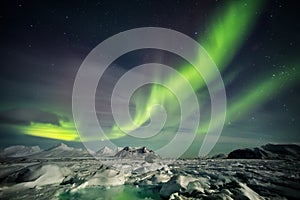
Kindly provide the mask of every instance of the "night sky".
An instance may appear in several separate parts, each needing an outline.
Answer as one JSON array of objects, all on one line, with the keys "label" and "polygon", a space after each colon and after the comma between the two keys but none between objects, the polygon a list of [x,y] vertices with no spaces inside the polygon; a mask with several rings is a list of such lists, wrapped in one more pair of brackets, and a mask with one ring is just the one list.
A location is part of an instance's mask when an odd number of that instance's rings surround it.
[{"label": "night sky", "polygon": [[[0,146],[4,147],[12,145],[38,145],[44,149],[62,141],[72,146],[83,146],[77,133],[72,116],[72,91],[76,74],[81,64],[90,51],[107,38],[120,32],[139,27],[162,27],[175,30],[185,34],[197,41],[203,46],[219,68],[224,82],[227,96],[227,115],[224,128],[220,138],[212,153],[229,151],[236,148],[257,146],[267,143],[300,143],[299,130],[299,109],[300,95],[299,90],[300,15],[296,1],[179,1],[148,1],[137,0],[133,1],[1,1],[0,10],[0,89],[1,93],[0,104]],[[96,108],[100,123],[111,140],[117,145],[148,146],[154,149],[163,146],[172,136],[178,126],[175,115],[171,115],[162,133],[148,140],[134,140],[118,132],[112,116],[109,101],[114,84],[127,71],[138,65],[154,61],[171,66],[183,74],[188,73],[189,64],[172,53],[156,50],[147,49],[131,52],[118,58],[108,69],[99,82],[96,95]],[[207,126],[206,121],[210,119],[209,109],[210,101],[207,89],[195,80],[202,79],[194,74],[191,82],[201,105],[201,120],[196,139],[185,155],[190,156],[197,156]],[[167,95],[168,91],[149,85],[138,91],[132,101],[132,117],[139,113],[143,116],[143,109],[147,107],[147,100],[151,99],[148,92],[157,89],[154,100]],[[172,109],[178,106],[176,101],[163,102]],[[147,119],[139,118],[136,122],[140,125],[147,123]],[[180,135],[190,131],[188,126],[180,131]],[[104,145],[106,141],[99,141],[99,146]]]}]

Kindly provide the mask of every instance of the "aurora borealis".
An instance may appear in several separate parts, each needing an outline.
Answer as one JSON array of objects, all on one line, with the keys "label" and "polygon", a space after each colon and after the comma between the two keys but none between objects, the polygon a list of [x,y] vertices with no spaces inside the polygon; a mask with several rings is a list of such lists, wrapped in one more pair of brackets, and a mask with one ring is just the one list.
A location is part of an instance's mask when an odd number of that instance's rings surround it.
[{"label": "aurora borealis", "polygon": [[[225,151],[244,146],[257,146],[257,143],[299,143],[299,126],[297,122],[299,115],[298,103],[299,99],[299,67],[300,61],[298,57],[300,37],[300,24],[296,20],[299,16],[293,2],[275,1],[243,1],[165,1],[164,3],[143,1],[129,3],[109,1],[76,2],[71,4],[47,1],[43,4],[36,2],[7,2],[3,7],[8,8],[0,14],[1,26],[1,57],[0,86],[1,90],[0,109],[0,128],[1,146],[16,144],[25,144],[46,146],[63,140],[72,145],[81,145],[81,139],[94,140],[94,138],[79,138],[72,117],[72,89],[76,73],[86,55],[97,45],[110,36],[132,28],[152,26],[170,28],[186,34],[202,45],[218,67],[225,85],[227,97],[227,110],[225,124],[221,137],[214,151]],[[197,96],[201,112],[201,118],[196,139],[186,155],[193,156],[197,155],[202,140],[206,133],[210,119],[210,99],[205,83],[202,78],[188,62],[164,51],[147,50],[130,53],[119,58],[111,65],[99,83],[96,96],[96,107],[99,123],[105,127],[106,134],[112,141],[121,146],[130,145],[140,146],[144,143],[154,149],[164,145],[178,131],[183,135],[189,132],[189,127],[177,131],[180,117],[179,105],[175,95],[165,87],[155,84],[139,88],[132,97],[130,108],[134,125],[130,124],[120,129],[131,131],[148,123],[152,107],[157,104],[163,105],[168,115],[164,129],[157,135],[145,141],[140,139],[134,140],[121,131],[114,121],[111,111],[109,99],[114,85],[121,76],[133,67],[150,61],[170,65],[189,81]],[[163,78],[167,84],[171,84],[176,91],[189,98],[183,83],[178,79],[169,76]],[[194,57],[210,76],[209,81],[213,82],[216,78],[205,65],[200,55]]]},{"label": "aurora borealis", "polygon": [[[218,67],[220,71],[223,71],[227,64],[235,54],[235,53],[239,48],[245,38],[250,32],[256,17],[255,13],[260,11],[262,3],[249,1],[246,5],[240,2],[232,2],[222,8],[221,13],[216,13],[212,20],[212,24],[207,29],[207,34],[201,37],[204,37],[199,40]],[[137,96],[135,99],[136,113],[133,121],[136,126],[140,126],[148,120],[149,120],[149,116],[148,112],[154,104],[159,104],[167,107],[171,104],[175,112],[179,109],[173,106],[177,103],[174,95],[157,85],[154,85],[151,89],[149,97],[145,100],[145,95],[140,95],[140,100]],[[194,67],[189,65],[179,67],[179,72],[188,80],[195,91],[199,91],[205,87],[205,83],[201,76]],[[209,68],[205,67],[206,63],[203,63],[203,58],[200,56],[195,58],[199,64],[198,65],[203,66],[202,69],[206,70],[205,74],[209,74],[209,81],[213,81],[215,75]],[[175,85],[176,90],[175,93],[180,92],[184,92],[184,84],[181,82],[170,77],[171,78],[166,78],[168,83]],[[118,125],[114,126],[112,131],[118,130]],[[130,130],[130,126],[124,129]],[[169,111],[171,108],[167,108]]]}]

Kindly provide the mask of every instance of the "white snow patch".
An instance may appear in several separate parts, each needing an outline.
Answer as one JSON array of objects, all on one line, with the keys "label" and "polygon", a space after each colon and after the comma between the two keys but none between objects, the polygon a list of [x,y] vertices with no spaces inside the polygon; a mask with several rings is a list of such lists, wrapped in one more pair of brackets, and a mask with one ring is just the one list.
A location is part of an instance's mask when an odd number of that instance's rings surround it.
[{"label": "white snow patch", "polygon": [[89,186],[103,186],[107,187],[110,186],[114,186],[123,185],[125,182],[125,178],[124,174],[120,171],[119,171],[112,169],[105,169],[105,170],[98,172],[91,178],[86,182],[82,184],[79,188],[83,188]]},{"label": "white snow patch", "polygon": [[71,174],[71,172],[68,168],[64,167],[60,168],[59,166],[55,165],[45,165],[41,167],[42,168],[38,170],[31,176],[39,176],[39,178],[38,178],[34,181],[24,183],[24,186],[27,187],[32,188],[38,186],[42,186],[52,184],[61,183],[65,177]]}]

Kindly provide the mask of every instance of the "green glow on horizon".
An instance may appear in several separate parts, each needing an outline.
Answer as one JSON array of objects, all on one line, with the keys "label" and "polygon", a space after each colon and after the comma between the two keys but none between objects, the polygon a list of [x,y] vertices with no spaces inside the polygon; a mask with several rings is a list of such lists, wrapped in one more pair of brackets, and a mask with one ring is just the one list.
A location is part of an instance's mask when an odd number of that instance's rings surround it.
[{"label": "green glow on horizon", "polygon": [[68,141],[80,141],[75,127],[73,122],[72,121],[68,122],[60,120],[60,126],[54,125],[53,124],[37,123],[32,122],[29,126],[18,126],[17,129],[18,129],[22,132],[28,135],[53,139],[63,140]]}]

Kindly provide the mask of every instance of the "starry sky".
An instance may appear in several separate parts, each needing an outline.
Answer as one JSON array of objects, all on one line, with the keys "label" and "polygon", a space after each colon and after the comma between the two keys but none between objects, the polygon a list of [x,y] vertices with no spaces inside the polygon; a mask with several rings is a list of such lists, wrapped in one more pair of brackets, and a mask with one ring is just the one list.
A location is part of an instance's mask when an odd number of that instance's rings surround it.
[{"label": "starry sky", "polygon": [[[120,32],[139,27],[162,27],[175,30],[185,34],[197,41],[202,45],[217,65],[224,82],[227,98],[227,110],[225,123],[221,136],[212,153],[225,153],[236,148],[257,146],[267,143],[300,143],[299,130],[299,86],[300,74],[299,70],[300,34],[300,15],[295,1],[264,1],[256,2],[248,0],[234,1],[141,1],[34,1],[1,1],[0,12],[0,89],[1,93],[0,104],[0,147],[20,144],[27,145],[37,145],[46,148],[62,141],[72,146],[82,147],[81,140],[75,127],[72,112],[72,91],[76,74],[81,64],[90,51],[107,38]],[[154,61],[171,66],[189,80],[199,100],[201,109],[201,120],[195,140],[184,155],[196,157],[206,132],[210,117],[210,101],[208,92],[202,79],[186,61],[171,53],[160,50],[146,49],[131,52],[121,56],[111,64],[98,84],[95,105],[99,121],[111,141],[120,146],[148,146],[154,150],[164,145],[178,130],[177,102],[169,91],[157,85],[147,85],[136,92],[132,99],[131,109],[134,122],[140,127],[149,121],[146,112],[148,107],[163,100],[163,104],[170,115],[162,132],[149,140],[133,139],[122,134],[114,122],[109,102],[114,85],[121,76],[135,66]],[[190,131],[188,126],[178,132],[183,135]],[[176,78],[166,77],[170,81],[176,82]],[[99,146],[104,145],[106,141],[99,141]]]}]

